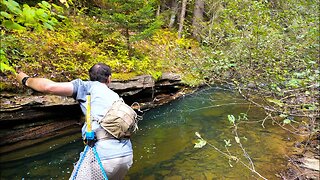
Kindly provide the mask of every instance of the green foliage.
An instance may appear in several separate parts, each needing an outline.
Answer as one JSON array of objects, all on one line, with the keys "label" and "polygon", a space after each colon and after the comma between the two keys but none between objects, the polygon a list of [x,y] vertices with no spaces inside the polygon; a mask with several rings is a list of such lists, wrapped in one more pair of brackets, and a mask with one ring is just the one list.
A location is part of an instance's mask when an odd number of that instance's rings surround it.
[{"label": "green foliage", "polygon": [[115,25],[120,28],[127,30],[129,30],[132,32],[141,32],[149,27],[156,20],[155,17],[155,11],[153,7],[154,3],[153,1],[135,0],[124,1],[122,0],[111,0],[106,2],[107,3],[109,16],[106,18],[109,20]]},{"label": "green foliage", "polygon": [[225,147],[231,147],[232,145],[230,139],[226,140],[224,140],[225,143]]},{"label": "green foliage", "polygon": [[233,125],[237,122],[241,121],[242,120],[248,120],[247,114],[245,113],[240,113],[238,117],[238,119],[236,119],[234,115],[228,115],[228,121]]},{"label": "green foliage", "polygon": [[0,72],[9,71],[14,72],[12,73],[16,73],[14,69],[10,66],[8,59],[7,60],[6,55],[3,49],[0,49]]},{"label": "green foliage", "polygon": [[130,43],[139,40],[144,39],[151,36],[157,28],[158,29],[162,24],[160,19],[156,18],[155,11],[154,7],[155,3],[154,1],[134,0],[125,1],[123,0],[109,0],[105,2],[107,9],[108,14],[104,17],[110,22],[112,26],[121,31],[126,38],[127,47],[129,59],[132,57],[132,49]]},{"label": "green foliage", "polygon": [[1,67],[0,72],[4,73],[7,71],[9,71],[15,73],[14,67],[17,63],[21,56],[23,56],[23,55],[17,46],[17,45],[15,42],[19,39],[16,39],[16,36],[7,33],[3,30],[2,30],[0,35],[1,43],[0,52],[1,50]]},{"label": "green foliage", "polygon": [[197,141],[194,146],[194,148],[201,148],[206,145],[206,141],[201,139],[197,139]]},{"label": "green foliage", "polygon": [[197,142],[195,142],[194,148],[202,148],[203,147],[207,144],[206,140],[204,140],[198,132],[195,132],[195,135],[198,137]]},{"label": "green foliage", "polygon": [[[2,36],[1,48],[7,55],[2,57],[7,57],[9,64],[19,68],[23,71],[32,76],[48,77],[53,80],[60,81],[68,81],[75,78],[88,79],[87,71],[94,63],[103,62],[110,65],[113,70],[113,78],[120,79],[129,79],[141,74],[150,74],[156,79],[160,77],[162,73],[161,69],[162,67],[159,61],[155,61],[137,50],[131,60],[128,57],[128,52],[126,44],[126,38],[120,33],[116,31],[112,33],[104,31],[103,27],[107,25],[105,21],[98,21],[94,18],[91,18],[78,16],[69,20],[65,25],[54,31],[28,31],[12,33],[3,31]],[[15,77],[7,73],[6,74],[11,81],[4,82],[5,86],[11,86]]]},{"label": "green foliage", "polygon": [[194,85],[195,86],[201,84],[203,81],[203,77],[200,70],[202,66],[201,62],[197,60],[204,58],[203,57],[204,55],[201,50],[197,41],[190,39],[184,38],[178,39],[177,33],[165,29],[156,31],[151,40],[134,43],[133,47],[140,50],[141,53],[148,56],[150,60],[153,65],[149,68],[157,69],[156,72],[159,72],[159,69],[165,69],[166,71],[170,71],[180,73],[184,82],[190,85]]},{"label": "green foliage", "polygon": [[234,124],[235,123],[235,119],[234,115],[228,115],[228,119],[231,124]]},{"label": "green foliage", "polygon": [[[301,73],[304,67],[318,66],[307,62],[316,60],[316,47],[320,44],[315,40],[320,31],[315,29],[317,23],[316,6],[312,7],[310,2],[292,0],[286,3],[289,7],[282,7],[279,10],[269,7],[269,4],[262,1],[223,1],[227,5],[220,9],[218,19],[207,28],[208,32],[203,32],[206,36],[204,42],[208,45],[215,47],[215,49],[207,48],[215,55],[208,59],[216,63],[223,62],[226,64],[216,65],[219,67],[211,67],[216,74],[224,74],[224,70],[230,71],[231,67],[227,67],[223,69],[218,69],[222,66],[233,64],[232,68],[241,73],[241,81],[247,82],[252,80],[265,83],[276,82],[281,86],[291,87],[304,86],[293,79],[289,84],[287,79],[293,78],[294,73]],[[315,44],[315,47],[309,48],[311,44]],[[307,78],[303,80],[309,81]],[[310,69],[316,69],[315,67]]]},{"label": "green foliage", "polygon": [[51,4],[45,1],[37,4],[38,7],[31,7],[27,4],[25,4],[21,7],[19,3],[18,3],[13,0],[4,0],[0,3],[5,7],[0,13],[1,14],[0,19],[2,22],[2,26],[10,30],[19,30],[34,29],[38,30],[45,29],[54,30],[54,27],[59,24],[59,19],[63,19],[66,17],[59,14],[63,12],[62,8],[54,4]]},{"label": "green foliage", "polygon": [[[252,86],[253,90],[247,89],[248,96],[250,93],[250,98],[259,99],[265,97],[267,102],[271,102],[275,105],[274,109],[287,112],[291,111],[295,113],[302,110],[297,110],[298,105],[291,105],[299,103],[298,97],[307,96],[301,92],[311,92],[305,99],[310,100],[309,104],[320,105],[315,102],[318,96],[314,89],[320,87],[318,82],[319,76],[319,39],[320,35],[319,30],[319,0],[306,1],[300,0],[291,0],[284,2],[276,1],[249,1],[243,0],[238,1],[226,0],[217,3],[211,0],[206,3],[211,3],[214,10],[209,13],[209,17],[216,17],[210,21],[202,23],[204,27],[202,32],[203,48],[207,53],[205,57],[201,60],[201,71],[204,76],[214,81],[223,81],[232,82],[242,88]],[[297,93],[296,97],[290,96],[289,93]]]},{"label": "green foliage", "polygon": [[[319,18],[315,4],[318,0],[308,1],[292,0],[274,5],[265,1],[239,1],[225,0],[217,2],[209,0],[205,2],[214,9],[209,10],[206,18],[215,17],[203,23],[202,39],[201,43],[186,37],[178,39],[176,32],[165,29],[158,29],[162,22],[155,15],[156,1],[144,1],[98,0],[93,3],[100,8],[94,8],[84,1],[67,1],[71,6],[67,9],[72,16],[68,16],[69,21],[60,22],[64,17],[59,15],[63,14],[62,8],[50,3],[43,2],[33,5],[21,5],[12,0],[2,1],[1,17],[3,30],[1,36],[2,62],[4,67],[11,66],[20,68],[30,74],[64,81],[79,77],[87,80],[87,69],[96,62],[105,62],[113,68],[113,78],[127,79],[140,74],[150,74],[157,80],[164,71],[181,73],[184,82],[192,86],[196,86],[209,81],[233,82],[241,87],[253,86],[255,91],[250,92],[251,97],[265,98],[265,103],[276,108],[282,108],[285,113],[289,114],[292,109],[289,103],[300,103],[298,107],[304,112],[314,111],[320,105],[313,101],[304,102],[292,101],[289,93],[295,90],[299,90],[299,96],[304,95],[307,100],[319,95],[313,88],[318,88],[319,84],[314,83],[319,79],[318,60],[319,38]],[[10,21],[14,29],[24,28],[27,31],[12,31],[5,25]],[[51,28],[45,22],[53,27],[55,31],[39,31]]]}]

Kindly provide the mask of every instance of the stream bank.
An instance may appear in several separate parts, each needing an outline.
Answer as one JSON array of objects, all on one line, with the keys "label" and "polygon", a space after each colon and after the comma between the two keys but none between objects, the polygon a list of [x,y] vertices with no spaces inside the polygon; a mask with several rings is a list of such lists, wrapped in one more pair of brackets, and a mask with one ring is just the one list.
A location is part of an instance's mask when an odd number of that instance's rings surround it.
[{"label": "stream bank", "polygon": [[[38,93],[26,88],[26,94],[1,94],[1,100],[0,123],[1,127],[0,155],[6,153],[25,148],[35,144],[44,142],[50,139],[63,136],[67,136],[76,132],[80,132],[80,129],[84,120],[82,113],[78,104],[73,98],[67,97],[63,97],[52,95],[46,95]],[[168,73],[163,73],[162,77],[156,81],[149,75],[138,76],[132,79],[124,81],[117,80],[113,80],[109,87],[120,95],[129,106],[134,102],[139,102],[141,110],[147,110],[167,103],[185,94],[193,91],[193,89],[182,83],[181,78],[178,74]]]}]

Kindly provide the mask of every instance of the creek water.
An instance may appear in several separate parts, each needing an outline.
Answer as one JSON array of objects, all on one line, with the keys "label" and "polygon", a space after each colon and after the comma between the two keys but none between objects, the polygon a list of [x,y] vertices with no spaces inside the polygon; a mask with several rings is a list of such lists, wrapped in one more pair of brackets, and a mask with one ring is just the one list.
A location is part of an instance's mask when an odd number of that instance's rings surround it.
[{"label": "creek water", "polygon": [[[169,104],[147,111],[139,125],[140,130],[132,137],[134,152],[134,163],[125,179],[246,179],[259,179],[257,175],[253,173],[239,162],[229,159],[209,145],[200,148],[193,148],[197,138],[194,133],[198,131],[206,141],[225,153],[229,152],[233,155],[241,159],[244,163],[249,164],[248,160],[243,155],[243,151],[236,142],[232,127],[228,120],[228,115],[234,115],[236,118],[243,113],[247,114],[248,120],[242,120],[237,129],[241,143],[254,164],[255,170],[268,179],[280,179],[277,174],[286,168],[287,160],[287,151],[291,149],[296,137],[273,124],[268,120],[261,124],[265,116],[263,111],[245,101],[234,92],[220,87],[216,87],[202,90],[191,95],[187,95]],[[69,136],[53,139],[43,144],[28,148],[19,153],[25,153],[25,158],[8,162],[1,164],[0,179],[68,179],[73,169],[73,163],[77,161],[84,146],[79,138],[80,132]],[[33,153],[40,149],[47,149],[47,153],[41,154]],[[225,144],[230,139],[231,146],[226,149]]]}]

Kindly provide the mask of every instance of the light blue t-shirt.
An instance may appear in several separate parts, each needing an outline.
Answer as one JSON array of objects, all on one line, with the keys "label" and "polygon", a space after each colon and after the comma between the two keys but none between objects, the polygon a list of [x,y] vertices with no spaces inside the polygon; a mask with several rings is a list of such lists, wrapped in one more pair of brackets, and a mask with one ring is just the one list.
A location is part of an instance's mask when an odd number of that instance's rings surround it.
[{"label": "light blue t-shirt", "polygon": [[[111,107],[114,102],[120,98],[118,94],[108,88],[106,84],[95,81],[82,81],[81,79],[77,79],[72,81],[73,85],[73,98],[79,102],[82,112],[86,115],[86,108],[87,104],[86,100],[86,96],[90,93],[91,97],[91,119],[93,119],[92,124],[92,130],[95,132],[102,128],[97,121],[101,119]],[[130,139],[123,139],[119,140],[115,139],[107,139],[105,140],[99,140],[95,145],[100,158],[102,160],[110,159],[130,155],[133,153],[132,146]],[[86,122],[82,128],[82,134],[84,137],[86,130]]]}]

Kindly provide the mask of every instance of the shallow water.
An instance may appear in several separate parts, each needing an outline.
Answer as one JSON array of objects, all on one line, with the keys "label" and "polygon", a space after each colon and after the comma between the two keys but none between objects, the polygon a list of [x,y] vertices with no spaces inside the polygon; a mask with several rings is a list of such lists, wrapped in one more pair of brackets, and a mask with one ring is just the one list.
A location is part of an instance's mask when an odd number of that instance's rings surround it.
[{"label": "shallow water", "polygon": [[[188,95],[164,106],[149,111],[144,115],[144,119],[139,124],[140,130],[131,138],[134,146],[134,163],[125,179],[242,179],[257,179],[258,176],[254,174],[240,163],[229,159],[208,145],[200,149],[193,148],[196,139],[195,132],[199,132],[205,140],[222,151],[227,153],[224,140],[230,140],[232,145],[228,149],[232,155],[236,156],[248,165],[248,162],[234,139],[233,129],[228,120],[227,115],[233,115],[237,117],[242,113],[247,113],[249,120],[238,125],[238,134],[245,149],[254,163],[256,171],[266,178],[271,179],[280,179],[275,175],[286,167],[286,156],[287,148],[291,148],[295,138],[279,127],[268,122],[264,123],[265,128],[259,123],[248,123],[255,121],[263,120],[265,117],[263,112],[249,104],[233,92],[218,87],[200,91],[192,95]],[[26,154],[26,158],[1,164],[1,179],[68,179],[73,167],[73,163],[77,161],[79,154],[84,148],[83,144],[76,134],[65,138],[57,138],[33,148],[27,149],[22,152]],[[38,148],[48,148],[48,153],[27,157]]]}]

